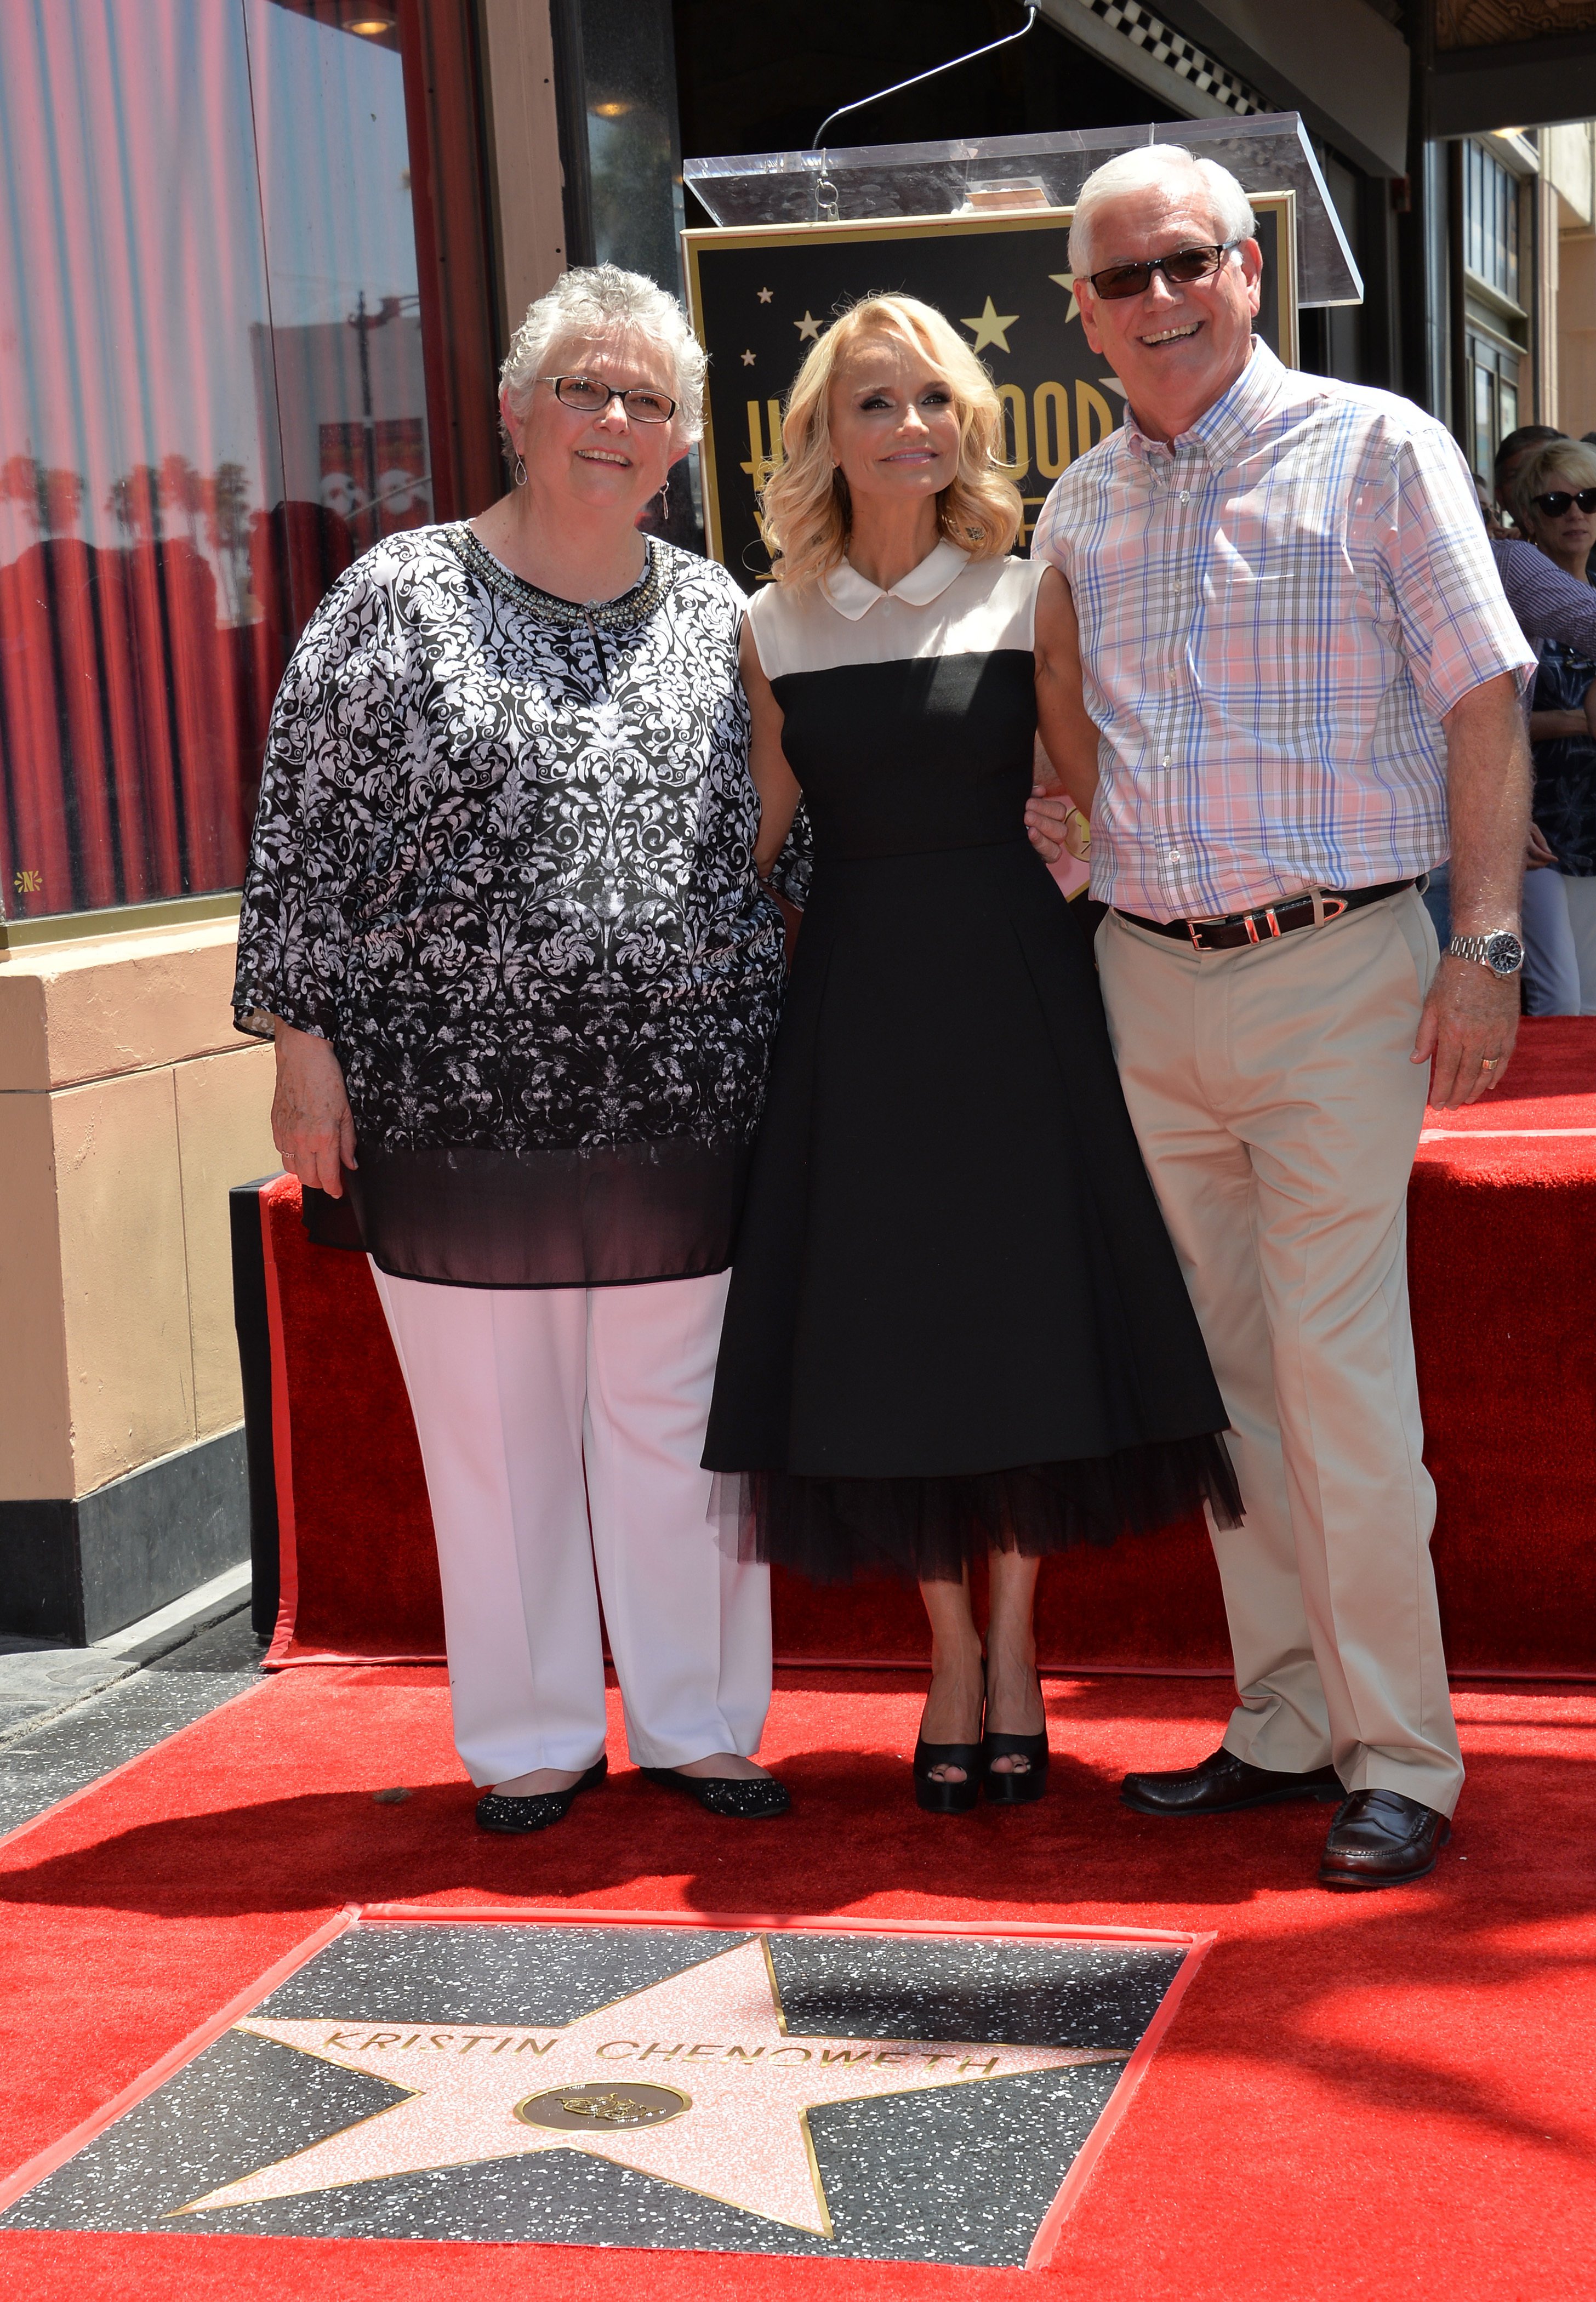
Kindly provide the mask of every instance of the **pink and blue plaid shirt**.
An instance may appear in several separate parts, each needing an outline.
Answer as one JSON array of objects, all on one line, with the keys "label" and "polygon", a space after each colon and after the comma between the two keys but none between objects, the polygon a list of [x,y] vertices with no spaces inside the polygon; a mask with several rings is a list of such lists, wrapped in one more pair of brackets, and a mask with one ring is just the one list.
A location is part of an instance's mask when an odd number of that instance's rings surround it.
[{"label": "pink and blue plaid shirt", "polygon": [[1065,575],[1079,617],[1087,709],[1100,731],[1098,798],[1093,819],[1092,895],[1123,910],[1163,921],[1248,910],[1313,886],[1350,889],[1415,876],[1449,854],[1443,717],[1471,688],[1508,671],[1527,683],[1535,661],[1507,604],[1466,465],[1446,429],[1403,398],[1289,370],[1257,340],[1241,377],[1172,447],[1144,437],[1133,419],[1063,472],[1038,518],[1031,550]]}]

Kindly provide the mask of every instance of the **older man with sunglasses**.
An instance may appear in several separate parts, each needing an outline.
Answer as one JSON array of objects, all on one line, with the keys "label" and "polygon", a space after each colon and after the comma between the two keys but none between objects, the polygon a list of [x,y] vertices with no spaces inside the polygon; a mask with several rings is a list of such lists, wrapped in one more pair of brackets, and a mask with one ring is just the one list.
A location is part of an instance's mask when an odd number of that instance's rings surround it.
[{"label": "older man with sunglasses", "polygon": [[[1401,399],[1288,370],[1253,333],[1263,265],[1246,194],[1228,172],[1166,146],[1113,160],[1082,189],[1070,252],[1086,335],[1126,388],[1126,424],[1063,475],[1038,522],[1034,550],[1062,569],[1073,594],[1096,756],[1056,763],[1078,803],[1094,796],[1092,894],[1111,906],[1097,936],[1101,979],[1128,1101],[1230,1412],[1246,1521],[1215,1538],[1240,1695],[1220,1750],[1195,1768],[1127,1779],[1126,1802],[1157,1817],[1200,1817],[1299,1799],[1338,1802],[1318,1877],[1337,1889],[1394,1885],[1432,1869],[1463,1781],[1428,1547],[1435,1499],[1424,1463],[1405,1270],[1405,1193],[1426,1098],[1450,1108],[1501,1080],[1515,1039],[1529,776],[1519,693],[1533,663],[1505,601],[1465,462],[1442,426]],[[1415,883],[1450,852],[1456,935],[1441,959]]]}]

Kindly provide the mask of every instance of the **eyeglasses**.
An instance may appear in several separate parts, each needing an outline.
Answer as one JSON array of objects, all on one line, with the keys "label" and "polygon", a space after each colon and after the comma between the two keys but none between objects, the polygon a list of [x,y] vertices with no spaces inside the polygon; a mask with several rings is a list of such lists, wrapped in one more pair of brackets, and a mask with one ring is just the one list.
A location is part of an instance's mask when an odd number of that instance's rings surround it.
[{"label": "eyeglasses", "polygon": [[1149,288],[1153,273],[1161,272],[1171,284],[1191,284],[1217,273],[1228,254],[1242,243],[1239,239],[1225,243],[1200,245],[1183,248],[1161,258],[1122,264],[1087,275],[1094,292],[1106,300],[1121,300],[1141,295]]},{"label": "eyeglasses", "polygon": [[579,374],[539,378],[550,382],[559,401],[569,408],[590,414],[604,413],[612,399],[619,399],[629,419],[643,424],[669,423],[679,404],[673,399],[648,386],[623,389],[607,385],[599,378]]},{"label": "eyeglasses", "polygon": [[1552,491],[1532,499],[1533,508],[1550,518],[1560,518],[1575,505],[1584,515],[1596,514],[1596,487],[1589,487],[1577,491]]}]

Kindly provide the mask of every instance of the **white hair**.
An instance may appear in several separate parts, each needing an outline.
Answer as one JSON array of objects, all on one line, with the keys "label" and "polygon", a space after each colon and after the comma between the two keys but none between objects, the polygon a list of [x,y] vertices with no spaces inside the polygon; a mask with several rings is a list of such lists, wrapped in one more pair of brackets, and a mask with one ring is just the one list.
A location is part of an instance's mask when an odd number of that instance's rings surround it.
[{"label": "white hair", "polygon": [[517,418],[525,417],[537,380],[549,373],[551,356],[566,344],[592,340],[620,326],[657,343],[670,361],[677,405],[675,424],[678,436],[694,441],[701,435],[707,360],[678,300],[645,276],[607,264],[567,271],[547,293],[531,305],[513,339],[500,372],[500,386]]},{"label": "white hair", "polygon": [[1098,212],[1116,197],[1166,183],[1172,176],[1198,177],[1208,196],[1216,240],[1225,242],[1256,238],[1256,225],[1250,202],[1240,182],[1229,170],[1178,145],[1161,143],[1135,148],[1106,162],[1087,179],[1075,203],[1068,245],[1070,269],[1079,277],[1090,269],[1090,243]]}]

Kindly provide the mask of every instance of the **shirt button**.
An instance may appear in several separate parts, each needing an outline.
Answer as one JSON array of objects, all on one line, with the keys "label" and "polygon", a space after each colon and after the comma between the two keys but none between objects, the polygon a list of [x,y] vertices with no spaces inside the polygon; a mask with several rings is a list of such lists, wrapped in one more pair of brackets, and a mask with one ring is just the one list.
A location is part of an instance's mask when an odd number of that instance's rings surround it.
[{"label": "shirt button", "polygon": [[1182,490],[1180,494],[1180,500],[1183,505],[1190,502],[1190,491],[1187,490]]}]

